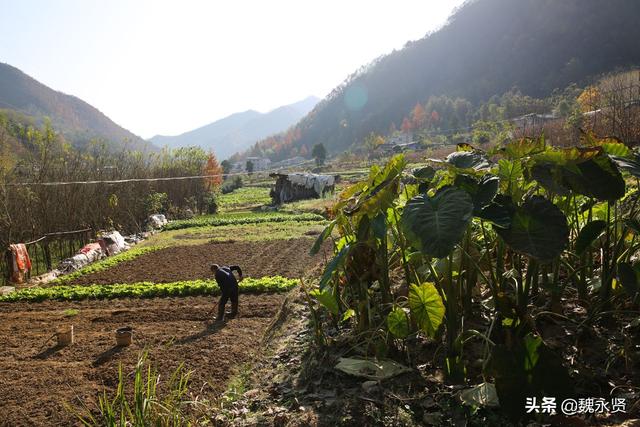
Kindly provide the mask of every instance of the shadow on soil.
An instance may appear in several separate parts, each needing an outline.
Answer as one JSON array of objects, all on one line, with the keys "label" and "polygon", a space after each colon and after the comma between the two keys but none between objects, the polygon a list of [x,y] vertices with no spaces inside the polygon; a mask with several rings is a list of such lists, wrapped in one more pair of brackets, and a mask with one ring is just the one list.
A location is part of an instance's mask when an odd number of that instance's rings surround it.
[{"label": "shadow on soil", "polygon": [[225,323],[219,323],[215,322],[206,325],[204,330],[197,333],[180,339],[173,342],[178,345],[182,345],[191,343],[216,333],[225,327]]},{"label": "shadow on soil", "polygon": [[92,364],[95,367],[100,366],[110,361],[113,357],[122,352],[123,352],[126,347],[124,346],[115,346],[100,354]]},{"label": "shadow on soil", "polygon": [[38,359],[46,359],[51,356],[57,353],[63,348],[66,346],[58,344],[45,350],[34,356],[33,357],[33,358]]}]

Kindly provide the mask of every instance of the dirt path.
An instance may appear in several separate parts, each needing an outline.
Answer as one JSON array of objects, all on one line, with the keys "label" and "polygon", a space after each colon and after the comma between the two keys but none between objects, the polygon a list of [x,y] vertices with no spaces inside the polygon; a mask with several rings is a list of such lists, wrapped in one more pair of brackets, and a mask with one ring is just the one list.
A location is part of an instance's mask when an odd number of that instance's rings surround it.
[{"label": "dirt path", "polygon": [[214,243],[202,245],[172,247],[143,255],[133,260],[123,262],[107,270],[81,277],[72,283],[77,285],[123,283],[130,283],[144,281],[151,281],[159,283],[207,278],[211,278],[209,267],[211,263],[240,265],[246,277],[258,277],[278,275],[291,278],[298,278],[324,260],[323,255],[309,256],[309,250],[314,243],[314,238],[299,238],[298,239],[255,242]]},{"label": "dirt path", "polygon": [[[283,300],[284,295],[241,295],[241,317],[230,321],[220,329],[212,328],[205,323],[211,319],[215,299],[208,297],[171,298],[164,299],[27,303],[1,303],[0,311],[0,426],[34,426],[73,425],[74,419],[64,408],[64,402],[77,405],[80,400],[91,401],[104,386],[112,387],[116,384],[118,363],[123,362],[127,373],[131,371],[141,350],[148,350],[150,359],[164,379],[183,361],[187,370],[193,370],[191,390],[206,398],[212,398],[224,390],[228,379],[236,367],[249,360],[268,324]],[[69,347],[57,348],[53,342],[45,343],[58,327],[65,324],[74,324],[76,343]],[[126,348],[115,348],[114,329],[130,324],[134,329],[134,344]],[[79,310],[79,314],[72,317],[65,317],[64,311],[71,308]]]}]

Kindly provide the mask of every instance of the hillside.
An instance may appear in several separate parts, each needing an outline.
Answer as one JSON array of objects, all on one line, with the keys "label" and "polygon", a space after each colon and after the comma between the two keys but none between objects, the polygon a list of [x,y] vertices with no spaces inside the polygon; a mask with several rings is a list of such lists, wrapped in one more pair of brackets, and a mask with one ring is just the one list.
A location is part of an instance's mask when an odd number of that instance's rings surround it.
[{"label": "hillside", "polygon": [[13,110],[32,118],[36,124],[40,124],[45,117],[49,118],[54,128],[62,132],[66,139],[72,142],[77,146],[82,146],[91,139],[98,138],[118,146],[125,140],[130,141],[134,148],[143,149],[150,145],[139,137],[116,124],[97,109],[79,98],[56,91],[39,82],[16,68],[7,64],[0,63],[0,108]]},{"label": "hillside", "polygon": [[175,136],[155,136],[149,140],[156,145],[173,147],[198,146],[208,149],[212,149],[220,159],[225,159],[235,152],[247,149],[253,143],[272,134],[283,131],[294,124],[312,110],[320,99],[312,96],[301,101],[275,109],[267,113],[262,113],[252,110],[234,114],[194,130]]},{"label": "hillside", "polygon": [[[573,82],[581,84],[588,83],[603,73],[640,64],[640,29],[636,22],[640,12],[640,2],[633,0],[518,0],[471,0],[460,7],[440,30],[378,59],[351,76],[316,107],[313,113],[298,123],[291,134],[298,135],[286,152],[280,151],[278,157],[286,157],[297,151],[306,151],[321,141],[333,154],[360,142],[370,131],[386,134],[392,124],[399,128],[405,115],[419,102],[424,104],[430,96],[444,95],[464,98],[476,105],[496,95],[500,96],[515,86],[525,95],[540,97],[548,96],[555,88],[563,88]],[[268,152],[269,147],[263,146],[258,151]]]}]

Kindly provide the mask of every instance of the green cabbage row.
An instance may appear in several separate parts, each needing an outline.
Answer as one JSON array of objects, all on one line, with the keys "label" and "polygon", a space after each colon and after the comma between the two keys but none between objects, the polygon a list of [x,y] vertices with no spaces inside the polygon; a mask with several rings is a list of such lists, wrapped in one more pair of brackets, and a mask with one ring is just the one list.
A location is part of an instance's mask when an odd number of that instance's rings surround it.
[{"label": "green cabbage row", "polygon": [[[220,289],[214,280],[193,280],[168,283],[141,282],[132,284],[91,285],[87,286],[72,286],[64,285],[40,288],[32,288],[16,291],[0,298],[0,302],[9,302],[22,301],[35,302],[51,300],[71,301],[89,299],[138,298],[167,297],[178,297],[202,295],[219,295]],[[297,284],[297,279],[290,279],[279,276],[257,278],[247,278],[240,283],[240,293],[286,292]]]}]

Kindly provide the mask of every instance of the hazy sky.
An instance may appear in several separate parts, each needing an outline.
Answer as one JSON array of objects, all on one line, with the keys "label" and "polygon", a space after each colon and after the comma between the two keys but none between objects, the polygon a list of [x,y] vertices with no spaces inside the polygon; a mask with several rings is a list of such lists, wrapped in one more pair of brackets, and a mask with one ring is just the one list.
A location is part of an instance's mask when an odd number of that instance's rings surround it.
[{"label": "hazy sky", "polygon": [[179,1],[143,0],[0,0],[0,61],[15,66],[53,89],[77,96],[93,105],[120,125],[145,138],[158,134],[173,135],[193,129],[235,112],[254,109],[262,112],[314,95],[322,98],[356,69],[382,54],[391,52],[441,26],[452,11],[463,0],[318,0],[254,0],[183,0]]}]

